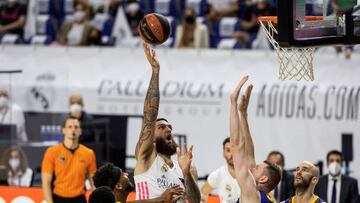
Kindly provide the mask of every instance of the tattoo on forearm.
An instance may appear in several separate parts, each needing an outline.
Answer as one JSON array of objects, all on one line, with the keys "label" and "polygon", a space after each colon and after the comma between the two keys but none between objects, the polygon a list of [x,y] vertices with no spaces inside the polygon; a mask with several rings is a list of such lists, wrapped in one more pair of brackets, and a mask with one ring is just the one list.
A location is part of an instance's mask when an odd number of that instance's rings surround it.
[{"label": "tattoo on forearm", "polygon": [[137,144],[135,153],[136,157],[138,155],[138,151],[144,142],[145,141],[150,139],[152,140],[154,135],[153,134],[155,126],[155,123],[158,115],[159,103],[160,99],[159,86],[159,72],[153,72],[152,75],[149,86],[146,96],[144,104],[144,115],[143,128],[140,135],[139,140]]},{"label": "tattoo on forearm", "polygon": [[184,174],[185,182],[185,188],[186,196],[189,202],[192,203],[199,203],[201,200],[201,194],[199,189],[194,179],[190,173],[188,175]]}]

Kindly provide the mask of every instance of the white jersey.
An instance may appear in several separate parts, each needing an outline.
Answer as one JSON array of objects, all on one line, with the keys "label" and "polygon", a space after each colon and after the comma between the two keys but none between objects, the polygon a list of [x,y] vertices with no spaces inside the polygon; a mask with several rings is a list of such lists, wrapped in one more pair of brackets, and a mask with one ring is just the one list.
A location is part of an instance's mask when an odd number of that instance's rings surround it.
[{"label": "white jersey", "polygon": [[[153,163],[150,168],[146,172],[139,175],[135,175],[134,178],[136,190],[136,199],[139,200],[156,198],[161,196],[161,195],[166,189],[176,185],[178,185],[185,190],[184,183],[184,178],[180,167],[177,161],[173,160],[172,159],[174,166],[171,168],[166,164],[163,158],[157,155]],[[176,203],[181,203],[185,202],[184,200],[180,200]]]},{"label": "white jersey", "polygon": [[221,167],[214,171],[208,176],[207,181],[210,185],[212,188],[217,189],[220,200],[221,203],[234,203],[239,199],[240,195],[240,189],[238,184],[235,178],[232,177],[229,172],[228,169],[227,165]]}]

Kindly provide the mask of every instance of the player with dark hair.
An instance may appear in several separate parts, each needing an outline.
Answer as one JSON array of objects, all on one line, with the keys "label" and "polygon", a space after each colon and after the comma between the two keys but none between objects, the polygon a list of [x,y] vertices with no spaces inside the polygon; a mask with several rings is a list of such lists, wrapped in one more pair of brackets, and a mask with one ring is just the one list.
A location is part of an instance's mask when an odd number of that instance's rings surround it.
[{"label": "player with dark hair", "polygon": [[[191,167],[192,159],[192,146],[188,149],[184,144],[184,154],[181,156],[180,149],[174,140],[172,133],[172,126],[165,118],[158,119],[158,112],[160,99],[159,84],[159,78],[160,66],[155,55],[155,51],[150,49],[144,42],[144,51],[148,61],[152,68],[152,75],[144,103],[144,118],[140,135],[135,151],[136,163],[134,174],[134,178],[136,186],[137,200],[149,199],[158,197],[168,188],[178,185],[185,190],[185,196],[181,198],[178,202],[184,202],[186,198],[190,203],[199,203],[201,198],[199,189],[194,178],[195,174],[190,172],[195,170]],[[178,158],[174,160],[170,157],[176,153]]]},{"label": "player with dark hair", "polygon": [[110,187],[106,186],[100,186],[93,191],[89,197],[89,203],[115,203],[115,197]]},{"label": "player with dark hair", "polygon": [[244,76],[230,97],[231,102],[230,125],[230,143],[232,144],[233,154],[232,154],[234,163],[235,175],[241,190],[240,202],[251,203],[268,203],[275,202],[274,198],[268,194],[268,193],[274,189],[281,179],[281,170],[279,166],[268,161],[265,161],[260,164],[256,164],[255,159],[254,145],[251,136],[247,119],[247,111],[251,93],[253,86],[249,85],[245,94],[241,96],[241,101],[238,105],[238,98],[242,87],[248,79],[248,76]]},{"label": "player with dark hair", "polygon": [[[99,187],[106,186],[110,188],[115,196],[117,202],[126,202],[128,195],[134,188],[133,184],[130,181],[127,173],[122,171],[120,168],[115,166],[111,163],[108,163],[98,168],[93,178],[95,187],[97,188]],[[166,190],[160,197],[152,199],[147,200],[129,201],[127,202],[136,203],[147,203],[168,202],[172,202],[176,201],[178,196],[182,196],[183,190],[179,186],[175,186]]]}]

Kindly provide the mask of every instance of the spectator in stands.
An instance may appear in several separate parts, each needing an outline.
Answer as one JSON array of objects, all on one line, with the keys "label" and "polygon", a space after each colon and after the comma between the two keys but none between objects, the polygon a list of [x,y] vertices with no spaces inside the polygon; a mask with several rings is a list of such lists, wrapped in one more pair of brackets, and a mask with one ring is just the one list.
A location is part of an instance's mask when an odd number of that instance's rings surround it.
[{"label": "spectator in stands", "polygon": [[9,186],[27,187],[31,186],[33,174],[33,169],[29,168],[27,159],[26,155],[23,150],[19,147],[12,147],[10,148],[4,152],[3,161],[8,172],[8,176],[7,181]]},{"label": "spectator in stands", "polygon": [[109,8],[108,12],[111,16],[116,17],[117,13],[118,10],[120,5],[120,1],[118,0],[111,0],[109,7]]},{"label": "spectator in stands", "polygon": [[82,1],[78,1],[74,3],[74,17],[73,21],[65,22],[62,26],[60,32],[58,33],[57,40],[60,43],[64,45],[77,46],[83,46],[88,44],[89,34],[92,28],[92,26],[88,20],[90,19],[89,15],[91,15],[89,12],[89,5],[85,3]]},{"label": "spectator in stands", "polygon": [[197,15],[194,9],[190,7],[187,7],[184,12],[182,23],[178,26],[176,30],[175,41],[175,46],[178,48],[208,48],[209,46],[209,35],[208,28],[204,25],[196,21],[196,17]]},{"label": "spectator in stands", "polygon": [[95,141],[94,138],[94,131],[92,127],[86,124],[94,118],[90,115],[85,112],[84,108],[84,104],[83,99],[81,95],[71,95],[69,99],[69,106],[70,110],[69,115],[74,117],[78,119],[83,126],[82,127],[82,134],[80,138],[80,143],[88,142],[92,142]]},{"label": "spectator in stands", "polygon": [[92,178],[96,171],[96,160],[94,151],[79,143],[79,138],[81,135],[80,121],[75,117],[68,116],[64,120],[62,131],[64,138],[63,143],[49,147],[46,151],[42,162],[41,177],[44,197],[47,203],[60,203],[67,202],[86,203],[85,192],[85,183],[86,179],[90,180],[91,189],[94,189]]},{"label": "spectator in stands", "polygon": [[133,35],[136,36],[140,35],[139,34],[137,28],[139,23],[144,16],[143,12],[140,10],[140,6],[137,0],[128,0],[126,4],[125,11],[127,20]]},{"label": "spectator in stands", "polygon": [[103,45],[102,40],[102,36],[100,31],[94,27],[92,27],[89,33],[87,44],[89,46],[101,46]]},{"label": "spectator in stands", "polygon": [[322,176],[319,180],[317,185],[315,189],[315,193],[321,198],[330,203],[356,203],[360,202],[358,198],[359,191],[358,188],[357,180],[348,176],[344,175],[341,173],[343,165],[344,158],[342,152],[335,150],[333,150],[328,153],[326,158],[327,160],[327,165],[329,174]]},{"label": "spectator in stands", "polygon": [[103,186],[96,188],[91,194],[89,197],[89,203],[116,203],[114,193],[113,195],[111,188],[107,186]]},{"label": "spectator in stands", "polygon": [[7,0],[4,4],[0,6],[0,37],[5,34],[9,33],[10,34],[15,34],[19,35],[20,38],[23,38],[24,31],[24,27],[26,22],[26,13],[27,11],[26,6],[20,3],[16,0]]},{"label": "spectator in stands", "polygon": [[259,28],[259,24],[257,20],[258,17],[263,16],[272,16],[276,15],[276,8],[272,6],[269,0],[255,0],[255,2],[252,6],[248,7],[248,13],[250,13],[244,17],[246,18],[242,20],[238,29],[234,34],[234,38],[235,38],[246,48],[250,48],[251,46],[251,42],[256,38]]},{"label": "spectator in stands", "polygon": [[273,151],[268,154],[267,160],[280,166],[282,170],[282,176],[281,180],[276,188],[272,191],[274,196],[276,200],[276,202],[280,202],[285,200],[290,197],[292,197],[295,193],[294,180],[294,176],[291,172],[284,170],[285,163],[285,159],[283,154],[281,152],[277,151]]},{"label": "spectator in stands", "polygon": [[23,111],[20,106],[10,100],[8,93],[4,88],[0,87],[0,125],[9,124],[11,124],[16,125],[16,129],[17,141],[22,142],[24,142],[29,141],[28,140],[25,127],[25,119]]}]

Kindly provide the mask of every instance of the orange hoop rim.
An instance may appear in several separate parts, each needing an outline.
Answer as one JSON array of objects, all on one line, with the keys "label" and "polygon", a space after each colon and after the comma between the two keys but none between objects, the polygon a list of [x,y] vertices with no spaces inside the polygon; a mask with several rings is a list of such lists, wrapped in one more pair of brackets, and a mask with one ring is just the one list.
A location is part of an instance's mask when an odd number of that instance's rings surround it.
[{"label": "orange hoop rim", "polygon": [[[278,22],[278,17],[276,16],[260,16],[262,17],[257,17],[258,21],[265,22],[271,22],[275,24],[279,23]],[[323,20],[323,16],[306,16],[305,19],[305,21],[319,21]]]}]

